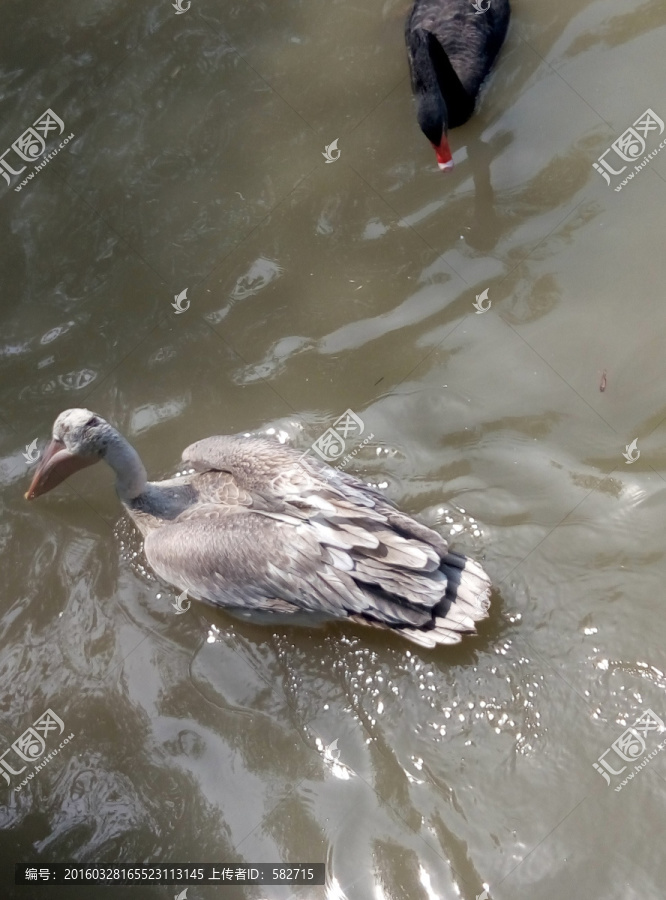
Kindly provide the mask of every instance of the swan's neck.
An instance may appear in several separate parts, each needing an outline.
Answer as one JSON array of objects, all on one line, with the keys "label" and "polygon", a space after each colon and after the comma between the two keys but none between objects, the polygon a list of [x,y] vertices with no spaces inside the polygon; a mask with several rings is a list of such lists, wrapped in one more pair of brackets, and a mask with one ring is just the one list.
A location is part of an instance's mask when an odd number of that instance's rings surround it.
[{"label": "swan's neck", "polygon": [[[413,88],[419,104],[421,116],[426,120],[435,118],[440,120],[445,133],[449,126],[454,127],[466,119],[474,108],[474,102],[464,87],[447,54],[436,36],[431,32],[421,29],[415,29],[410,36],[410,42],[413,62],[412,67]],[[421,122],[422,130],[427,131]]]},{"label": "swan's neck", "polygon": [[408,33],[411,53],[411,64],[412,86],[417,103],[417,112],[420,128],[435,145],[439,144],[441,133],[447,130],[447,111],[444,96],[441,89],[436,66],[430,47],[436,39],[428,32],[422,29],[415,29]]},{"label": "swan's neck", "polygon": [[116,477],[116,491],[122,501],[131,501],[146,491],[147,473],[137,452],[124,437],[114,430],[109,439],[104,458],[113,470]]}]

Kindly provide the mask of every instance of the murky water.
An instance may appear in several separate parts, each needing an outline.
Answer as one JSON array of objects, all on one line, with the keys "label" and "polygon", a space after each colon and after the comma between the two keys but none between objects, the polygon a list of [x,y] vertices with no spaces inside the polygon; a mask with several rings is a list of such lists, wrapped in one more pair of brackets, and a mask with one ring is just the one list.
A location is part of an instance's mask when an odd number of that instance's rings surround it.
[{"label": "murky water", "polygon": [[[4,751],[50,708],[62,725],[47,734],[41,770],[0,781],[2,896],[173,898],[181,887],[14,888],[14,862],[327,862],[326,887],[190,887],[187,897],[418,900],[524,900],[662,898],[665,872],[660,850],[666,774],[658,722],[666,719],[663,526],[666,515],[664,250],[666,152],[639,162],[663,141],[666,8],[662,2],[514,2],[510,34],[474,120],[450,134],[456,169],[443,177],[414,119],[402,33],[408,1],[283,0],[276,2],[194,0],[186,14],[163,2],[7,2],[3,3],[1,147],[8,147],[50,107],[64,126],[39,172],[0,179],[3,302],[0,307],[0,544],[4,587],[0,601],[0,734]],[[146,570],[134,531],[122,522],[109,471],[90,469],[30,506],[23,499],[32,466],[23,456],[34,438],[40,451],[58,411],[83,404],[105,416],[132,440],[153,478],[176,470],[182,447],[207,434],[272,430],[304,450],[349,407],[373,436],[348,466],[483,563],[499,588],[489,621],[458,648],[421,651],[391,635],[339,625],[308,629],[243,624],[196,605],[177,615],[176,593]],[[646,150],[628,163],[611,147],[631,126]],[[329,165],[322,153],[336,139],[341,157]],[[171,304],[187,288],[185,312]]]}]

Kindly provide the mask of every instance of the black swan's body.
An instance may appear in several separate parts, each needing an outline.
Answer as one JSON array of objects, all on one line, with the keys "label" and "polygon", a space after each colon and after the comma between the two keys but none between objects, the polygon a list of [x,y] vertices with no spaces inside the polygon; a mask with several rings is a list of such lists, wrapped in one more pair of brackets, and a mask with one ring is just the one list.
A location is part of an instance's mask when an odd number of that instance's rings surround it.
[{"label": "black swan's body", "polygon": [[445,171],[453,166],[446,131],[462,124],[472,116],[480,87],[489,72],[505,38],[510,16],[509,0],[486,0],[487,7],[479,0],[473,5],[471,0],[416,0],[406,23],[406,35],[413,90],[417,103],[417,114],[420,127],[436,149],[439,168]]}]

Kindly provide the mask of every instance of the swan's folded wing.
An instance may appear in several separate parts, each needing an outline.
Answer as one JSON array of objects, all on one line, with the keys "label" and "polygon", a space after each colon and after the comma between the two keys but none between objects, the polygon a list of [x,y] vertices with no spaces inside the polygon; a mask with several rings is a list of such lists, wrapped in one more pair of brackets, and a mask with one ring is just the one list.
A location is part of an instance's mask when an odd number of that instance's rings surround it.
[{"label": "swan's folded wing", "polygon": [[330,511],[332,508],[327,496],[346,501],[350,514],[353,506],[368,510],[378,503],[385,507],[393,506],[381,493],[348,474],[334,469],[315,458],[312,453],[304,453],[267,438],[237,435],[208,437],[187,447],[182,454],[183,462],[200,472],[215,470],[231,473],[240,487],[269,501],[304,504]]},{"label": "swan's folded wing", "polygon": [[[373,535],[372,531],[305,520],[297,516],[246,511],[235,515],[215,514],[211,506],[202,515],[174,522],[152,531],[145,540],[146,557],[158,575],[196,598],[224,606],[251,610],[270,609],[273,601],[291,604],[294,608],[340,617],[363,614],[385,624],[418,626],[430,621],[432,608],[442,599],[448,585],[445,576],[434,570],[429,548],[393,535]],[[397,559],[386,560],[386,553],[396,555]]]},{"label": "swan's folded wing", "polygon": [[311,454],[305,454],[267,438],[239,436],[220,436],[208,438],[191,445],[183,453],[183,460],[201,472],[215,470],[215,475],[211,472],[210,479],[221,478],[221,472],[231,473],[233,481],[244,497],[252,496],[252,508],[267,512],[288,513],[306,520],[316,518],[336,527],[350,528],[353,523],[366,530],[381,526],[394,532],[395,538],[426,544],[441,560],[448,552],[448,543],[440,534],[398,510],[385,495],[344,471],[334,469],[318,460]]},{"label": "swan's folded wing", "polygon": [[270,484],[275,477],[295,464],[303,454],[274,440],[263,437],[243,435],[220,435],[206,438],[196,442],[185,448],[182,454],[182,460],[199,471],[214,470],[231,472],[247,483]]}]

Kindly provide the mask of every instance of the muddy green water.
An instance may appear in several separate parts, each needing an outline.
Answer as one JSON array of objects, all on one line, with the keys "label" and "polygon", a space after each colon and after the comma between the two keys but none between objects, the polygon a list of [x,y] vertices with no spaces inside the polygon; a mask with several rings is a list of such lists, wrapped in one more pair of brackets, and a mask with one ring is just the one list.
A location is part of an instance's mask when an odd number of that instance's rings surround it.
[{"label": "muddy green water", "polygon": [[[0,572],[0,751],[18,769],[13,743],[50,708],[64,725],[48,733],[44,753],[21,774],[0,778],[0,895],[13,898],[175,898],[178,887],[13,887],[14,862],[326,862],[326,887],[189,887],[186,900],[486,900],[661,900],[666,871],[662,856],[666,767],[659,722],[666,721],[664,550],[666,507],[665,251],[666,151],[626,178],[665,139],[666,7],[661,0],[514,1],[509,37],[473,121],[450,134],[456,169],[443,176],[415,122],[402,35],[408,3],[395,0],[193,0],[186,14],[155,0],[4,0],[0,57],[0,146],[4,151],[50,108],[58,119],[36,173],[0,177]],[[259,627],[198,606],[176,615],[176,592],[153,578],[118,507],[109,470],[89,469],[33,505],[22,499],[34,466],[23,455],[34,439],[42,450],[58,411],[84,405],[111,420],[136,446],[153,478],[174,472],[186,444],[214,433],[272,432],[304,451],[349,408],[372,437],[348,467],[482,561],[498,587],[490,618],[460,647],[423,652],[395,637],[353,627]],[[641,155],[624,162],[612,146],[630,128]],[[340,157],[328,164],[323,151],[337,139]],[[179,313],[171,304],[186,288],[189,307]],[[21,781],[56,747],[59,751],[21,787]]]}]

